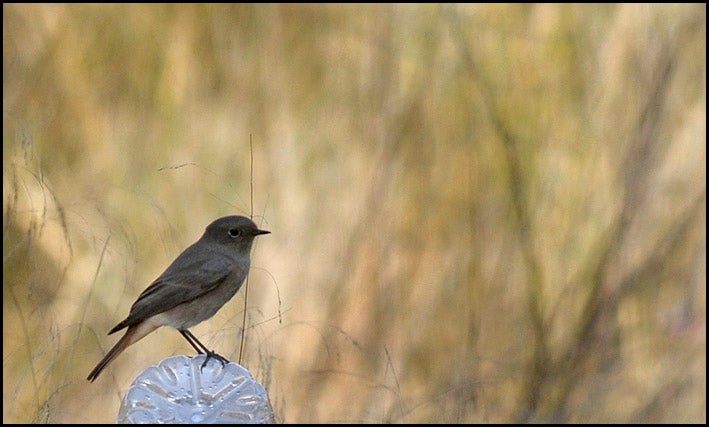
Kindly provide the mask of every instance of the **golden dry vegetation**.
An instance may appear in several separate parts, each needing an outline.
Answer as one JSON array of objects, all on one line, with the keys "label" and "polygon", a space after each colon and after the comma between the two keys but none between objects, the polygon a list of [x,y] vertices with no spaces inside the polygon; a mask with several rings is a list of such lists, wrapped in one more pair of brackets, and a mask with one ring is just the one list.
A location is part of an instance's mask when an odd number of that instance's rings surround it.
[{"label": "golden dry vegetation", "polygon": [[[84,377],[117,339],[105,333],[125,317],[133,300],[212,219],[229,214],[250,214],[252,191],[254,220],[274,233],[257,240],[248,294],[243,364],[268,388],[279,422],[648,422],[706,422],[706,5],[31,5],[3,4],[3,422],[114,422],[123,393],[140,371],[172,354],[193,354],[177,332],[163,328],[125,351],[93,385]],[[207,345],[236,360],[244,307],[243,291],[213,318],[193,330]]]}]

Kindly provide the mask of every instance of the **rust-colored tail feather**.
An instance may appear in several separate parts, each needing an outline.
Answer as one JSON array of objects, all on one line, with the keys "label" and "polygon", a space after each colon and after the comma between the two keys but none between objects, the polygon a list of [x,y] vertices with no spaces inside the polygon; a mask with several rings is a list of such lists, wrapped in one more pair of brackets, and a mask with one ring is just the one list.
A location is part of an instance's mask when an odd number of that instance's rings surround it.
[{"label": "rust-colored tail feather", "polygon": [[144,321],[129,327],[123,336],[106,355],[96,366],[87,377],[88,381],[93,382],[108,364],[126,349],[127,347],[136,342],[157,328],[160,325],[155,325]]}]

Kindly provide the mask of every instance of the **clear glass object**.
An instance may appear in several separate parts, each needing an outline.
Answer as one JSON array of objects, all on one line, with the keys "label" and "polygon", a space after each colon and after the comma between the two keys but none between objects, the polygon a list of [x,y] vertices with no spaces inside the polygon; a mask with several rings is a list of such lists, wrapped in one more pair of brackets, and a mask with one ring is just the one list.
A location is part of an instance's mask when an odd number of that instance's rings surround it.
[{"label": "clear glass object", "polygon": [[276,423],[266,390],[245,368],[235,363],[222,364],[219,360],[212,358],[203,366],[206,356],[198,355],[192,358],[185,356],[175,356],[165,359],[156,366],[149,367],[138,376],[126,393],[118,415],[117,423],[182,423],[201,424],[224,423]]}]

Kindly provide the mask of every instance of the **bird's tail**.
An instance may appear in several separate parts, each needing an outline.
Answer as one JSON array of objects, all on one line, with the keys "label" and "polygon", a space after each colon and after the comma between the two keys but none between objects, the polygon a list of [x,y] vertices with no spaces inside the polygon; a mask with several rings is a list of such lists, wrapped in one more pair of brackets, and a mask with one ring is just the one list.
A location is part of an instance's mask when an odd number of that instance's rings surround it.
[{"label": "bird's tail", "polygon": [[122,337],[106,355],[96,366],[87,377],[88,381],[93,382],[107,365],[126,349],[129,346],[138,341],[151,332],[156,329],[159,325],[155,325],[149,322],[144,321],[137,324],[130,326]]}]

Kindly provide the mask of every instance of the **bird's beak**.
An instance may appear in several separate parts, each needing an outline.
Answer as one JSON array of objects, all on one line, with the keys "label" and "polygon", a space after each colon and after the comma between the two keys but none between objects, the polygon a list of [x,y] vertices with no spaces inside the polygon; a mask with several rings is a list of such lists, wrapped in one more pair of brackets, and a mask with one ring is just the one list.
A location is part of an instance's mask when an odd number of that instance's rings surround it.
[{"label": "bird's beak", "polygon": [[257,229],[253,231],[253,235],[255,236],[265,234],[269,234],[272,232],[265,230],[263,230]]}]

